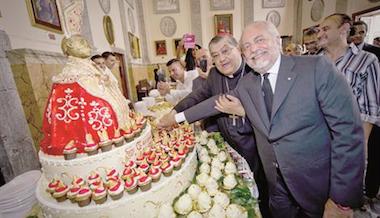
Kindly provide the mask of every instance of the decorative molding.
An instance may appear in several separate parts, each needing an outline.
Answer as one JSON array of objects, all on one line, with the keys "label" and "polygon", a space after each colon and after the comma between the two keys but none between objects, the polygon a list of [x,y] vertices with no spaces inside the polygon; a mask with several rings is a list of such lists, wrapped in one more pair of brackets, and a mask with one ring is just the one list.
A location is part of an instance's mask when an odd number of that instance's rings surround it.
[{"label": "decorative molding", "polygon": [[174,35],[176,31],[177,27],[176,23],[174,18],[170,16],[166,16],[162,18],[161,17],[160,25],[160,29],[162,34],[167,37],[170,37]]},{"label": "decorative molding", "polygon": [[218,10],[234,10],[234,0],[223,0],[225,1],[217,0],[210,0],[210,9],[211,11]]},{"label": "decorative molding", "polygon": [[[200,0],[191,0],[190,3],[191,21],[191,31],[195,36],[196,44],[203,45],[202,40],[202,24],[201,5]],[[174,55],[176,54],[175,52]]]}]

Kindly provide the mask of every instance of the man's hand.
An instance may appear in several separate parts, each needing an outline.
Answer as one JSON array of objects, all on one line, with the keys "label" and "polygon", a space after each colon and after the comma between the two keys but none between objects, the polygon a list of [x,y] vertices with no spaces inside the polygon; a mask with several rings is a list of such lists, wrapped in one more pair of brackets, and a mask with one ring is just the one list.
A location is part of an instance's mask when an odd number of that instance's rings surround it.
[{"label": "man's hand", "polygon": [[207,79],[209,73],[209,69],[205,72],[204,72],[199,68],[198,67],[196,68],[199,76],[200,77],[204,79]]},{"label": "man's hand", "polygon": [[176,119],[175,121],[175,116],[176,112],[177,111],[173,110],[172,111],[162,117],[158,122],[157,127],[162,128],[167,128],[172,127],[172,126],[177,124]]},{"label": "man's hand", "polygon": [[229,95],[221,95],[215,102],[216,104],[215,109],[216,109],[221,112],[229,114],[234,114],[240,116],[245,116],[245,111],[239,99],[233,96]]},{"label": "man's hand", "polygon": [[329,198],[325,205],[325,208],[323,218],[353,218],[353,210],[349,208],[345,209],[343,209],[336,204],[335,202],[330,199]]},{"label": "man's hand", "polygon": [[165,96],[166,94],[170,93],[170,87],[169,83],[160,81],[159,83],[158,81],[157,88],[161,96]]}]

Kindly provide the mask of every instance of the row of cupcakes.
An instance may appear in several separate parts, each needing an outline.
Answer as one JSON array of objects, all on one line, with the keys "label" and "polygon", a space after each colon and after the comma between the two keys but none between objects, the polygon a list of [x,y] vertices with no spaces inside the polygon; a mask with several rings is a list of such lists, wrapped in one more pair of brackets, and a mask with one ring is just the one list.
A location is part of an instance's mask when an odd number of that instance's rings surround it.
[{"label": "row of cupcakes", "polygon": [[[102,152],[106,152],[111,150],[113,146],[118,147],[122,146],[126,142],[134,141],[132,140],[139,136],[146,125],[147,121],[141,113],[135,113],[131,112],[129,116],[130,116],[130,120],[123,128],[119,129],[115,129],[114,133],[114,137],[111,139],[109,138],[108,133],[106,129],[97,132],[100,139],[99,143],[95,143],[93,138],[91,134],[87,133],[85,137],[86,143],[84,146],[84,150],[87,154],[89,156],[98,154],[99,150]],[[65,160],[71,160],[76,158],[77,156],[78,149],[75,144],[73,139],[64,147],[63,154]]]}]

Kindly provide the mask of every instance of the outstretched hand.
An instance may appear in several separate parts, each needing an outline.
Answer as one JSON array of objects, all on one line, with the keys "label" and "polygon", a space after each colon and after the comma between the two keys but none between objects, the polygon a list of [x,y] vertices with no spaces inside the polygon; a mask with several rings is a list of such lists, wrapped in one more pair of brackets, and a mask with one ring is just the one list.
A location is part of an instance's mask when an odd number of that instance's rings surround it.
[{"label": "outstretched hand", "polygon": [[169,128],[177,124],[176,119],[175,121],[175,116],[176,112],[177,111],[173,110],[172,111],[168,113],[161,118],[159,120],[157,124],[157,127],[162,128]]},{"label": "outstretched hand", "polygon": [[240,116],[245,116],[245,112],[244,108],[241,103],[239,99],[231,95],[221,95],[215,102],[216,104],[215,109],[216,109],[221,112],[229,114],[234,114]]}]

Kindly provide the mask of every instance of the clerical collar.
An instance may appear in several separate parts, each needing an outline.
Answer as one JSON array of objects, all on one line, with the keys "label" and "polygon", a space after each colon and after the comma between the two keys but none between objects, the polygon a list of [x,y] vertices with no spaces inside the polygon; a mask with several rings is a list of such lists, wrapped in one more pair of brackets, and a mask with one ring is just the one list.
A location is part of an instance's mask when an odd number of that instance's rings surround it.
[{"label": "clerical collar", "polygon": [[226,76],[230,78],[231,78],[231,79],[235,77],[240,75],[242,72],[242,70],[245,66],[245,62],[243,61],[241,61],[241,64],[237,71],[236,71],[231,75]]}]

